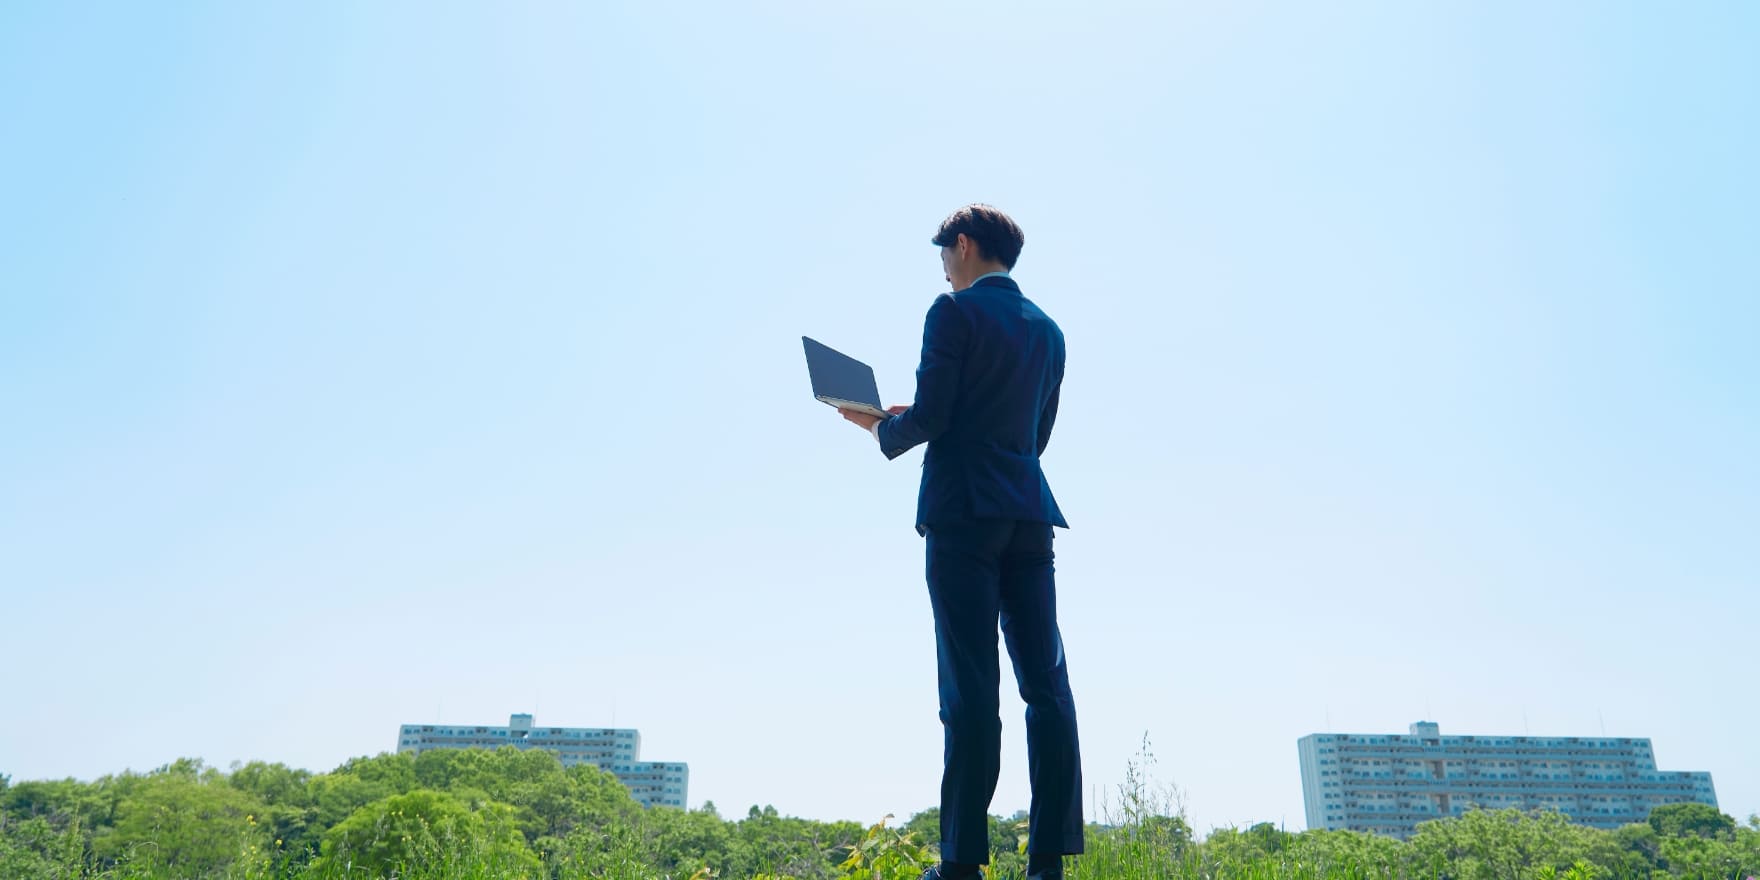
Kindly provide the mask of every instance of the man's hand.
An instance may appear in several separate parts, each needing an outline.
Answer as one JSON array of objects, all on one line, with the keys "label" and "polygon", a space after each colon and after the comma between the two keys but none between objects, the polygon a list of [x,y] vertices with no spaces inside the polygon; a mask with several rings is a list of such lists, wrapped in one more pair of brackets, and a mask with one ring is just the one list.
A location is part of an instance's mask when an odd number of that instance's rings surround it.
[{"label": "man's hand", "polygon": [[[861,411],[839,408],[839,413],[847,420],[869,431],[873,431],[873,426],[882,421],[881,417],[875,416]],[[895,416],[902,414],[909,409],[909,405],[893,405],[886,410],[890,415]]]},{"label": "man's hand", "polygon": [[839,408],[838,412],[847,420],[858,425],[865,431],[870,431],[882,418],[868,413],[850,409]]}]

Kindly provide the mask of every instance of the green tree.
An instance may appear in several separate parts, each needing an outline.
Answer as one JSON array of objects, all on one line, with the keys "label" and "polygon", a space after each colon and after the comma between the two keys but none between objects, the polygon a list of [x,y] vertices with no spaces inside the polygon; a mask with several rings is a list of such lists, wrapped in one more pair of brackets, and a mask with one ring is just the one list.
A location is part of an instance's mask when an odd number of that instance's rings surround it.
[{"label": "green tree", "polygon": [[898,829],[902,832],[914,835],[919,843],[938,846],[940,837],[940,811],[938,807],[931,807],[914,814]]},{"label": "green tree", "polygon": [[557,765],[541,776],[517,781],[501,787],[495,798],[520,810],[525,829],[532,840],[541,836],[563,838],[580,826],[601,827],[631,821],[643,811],[624,785],[614,776],[590,765],[576,765],[565,770]]},{"label": "green tree", "polygon": [[126,864],[150,872],[179,877],[200,877],[235,869],[253,869],[268,862],[265,832],[256,819],[265,809],[257,798],[217,781],[215,777],[187,764],[171,765],[132,782],[127,795],[118,804],[115,826],[101,830],[92,838],[95,855],[108,864]]},{"label": "green tree", "polygon": [[1715,807],[1700,803],[1676,803],[1654,807],[1648,817],[1648,823],[1659,836],[1667,838],[1677,838],[1689,836],[1726,839],[1734,832],[1736,825],[1734,818],[1722,813]]},{"label": "green tree", "polygon": [[[628,823],[644,811],[623,783],[611,774],[584,763],[565,769],[554,754],[540,750],[522,750],[510,745],[496,750],[454,749],[427,751],[414,759],[415,780],[423,787],[448,792],[474,806],[496,801],[513,807],[518,824],[531,845],[537,846],[539,839],[561,841],[582,826],[601,829],[615,823]],[[556,842],[541,847],[547,852],[555,851]]]},{"label": "green tree", "polygon": [[864,828],[856,822],[822,823],[806,819],[780,816],[774,807],[768,805],[761,809],[753,805],[746,818],[735,824],[726,861],[719,867],[724,877],[743,877],[765,874],[793,877],[797,880],[828,880],[835,875],[835,867],[847,858],[852,849],[864,836]]},{"label": "green tree", "polygon": [[289,768],[285,764],[254,761],[247,764],[235,765],[226,781],[235,788],[250,793],[266,804],[304,805],[310,803],[311,797],[307,788],[313,775],[310,771]]},{"label": "green tree", "polygon": [[1747,827],[1738,828],[1734,831],[1729,847],[1744,876],[1760,876],[1760,816],[1750,816]]},{"label": "green tree", "polygon": [[1421,823],[1409,843],[1417,870],[1463,880],[1498,880],[1528,875],[1549,866],[1557,872],[1568,872],[1578,861],[1604,866],[1624,863],[1624,853],[1618,840],[1610,833],[1573,823],[1565,814],[1550,810],[1526,813],[1514,809],[1469,811],[1461,816]]},{"label": "green tree", "polygon": [[1733,878],[1740,877],[1741,859],[1728,841],[1691,834],[1679,837],[1664,837],[1661,841],[1661,857],[1668,875],[1680,878]]},{"label": "green tree", "polygon": [[1203,863],[1212,867],[1219,874],[1231,874],[1244,870],[1246,866],[1264,863],[1282,863],[1281,853],[1287,848],[1294,836],[1277,828],[1270,823],[1258,823],[1246,829],[1220,828],[1213,830],[1204,842],[1202,849]]},{"label": "green tree", "polygon": [[76,823],[89,834],[92,829],[113,824],[117,806],[121,799],[122,786],[115,785],[115,777],[105,777],[94,783],[86,783],[72,779],[20,782],[0,793],[0,813],[17,818],[43,817],[60,830]]},{"label": "green tree", "polygon": [[1363,877],[1392,878],[1410,876],[1413,872],[1407,870],[1408,848],[1404,843],[1391,837],[1347,831],[1309,830],[1293,836],[1286,850],[1289,863],[1297,869],[1309,869],[1322,876],[1335,871],[1358,874]]},{"label": "green tree", "polygon": [[290,768],[283,764],[257,761],[235,766],[226,779],[231,786],[252,796],[263,804],[264,810],[258,821],[273,840],[272,844],[277,851],[296,861],[303,861],[315,854],[321,829],[318,823],[318,810],[309,784],[313,776],[309,771]]},{"label": "green tree", "polygon": [[[656,865],[658,857],[643,825],[645,818],[638,816],[629,821],[606,826],[579,826],[546,851],[545,856],[554,876],[570,878],[657,878],[661,875]],[[729,873],[722,876],[732,877],[736,875]]]},{"label": "green tree", "polygon": [[351,759],[332,772],[315,776],[308,781],[309,798],[316,810],[316,822],[319,828],[333,828],[365,806],[393,795],[406,793],[418,787],[411,755],[382,753],[376,756]]},{"label": "green tree", "polygon": [[715,815],[701,811],[687,811],[670,808],[653,808],[644,813],[642,826],[647,832],[653,865],[669,876],[688,877],[705,867],[719,870],[728,863],[734,839],[733,827]]},{"label": "green tree", "polygon": [[1661,869],[1660,837],[1652,826],[1647,823],[1632,823],[1609,832],[1623,854],[1622,863],[1614,870],[1628,874],[1648,874]]},{"label": "green tree", "polygon": [[1249,827],[1243,834],[1254,848],[1268,855],[1280,853],[1288,847],[1294,835],[1281,829],[1269,822],[1260,822]]},{"label": "green tree", "polygon": [[489,805],[488,809],[473,811],[459,799],[443,792],[421,789],[390,796],[362,807],[324,834],[315,868],[320,874],[342,870],[378,877],[401,873],[407,866],[421,865],[449,876],[474,872],[522,876],[540,869],[539,859],[529,850],[504,805]]},{"label": "green tree", "polygon": [[476,789],[487,793],[493,800],[506,800],[511,791],[522,785],[530,785],[561,776],[563,771],[559,758],[553,753],[539,749],[520,749],[512,745],[505,745],[493,750],[477,748],[461,749],[442,749],[425,752],[415,758],[414,769],[416,780],[422,787],[450,791]]},{"label": "green tree", "polygon": [[84,842],[76,824],[59,830],[42,816],[19,820],[0,814],[0,876],[9,880],[75,880],[84,874]]},{"label": "green tree", "polygon": [[1760,875],[1760,828],[1751,827],[1732,827],[1726,832],[1712,828],[1710,835],[1687,830],[1677,836],[1659,836],[1659,863],[1666,875],[1681,878],[1742,878]]},{"label": "green tree", "polygon": [[217,780],[221,775],[217,769],[209,767],[201,758],[181,757],[172,762],[156,768],[149,776],[166,776],[201,782],[209,782]]}]

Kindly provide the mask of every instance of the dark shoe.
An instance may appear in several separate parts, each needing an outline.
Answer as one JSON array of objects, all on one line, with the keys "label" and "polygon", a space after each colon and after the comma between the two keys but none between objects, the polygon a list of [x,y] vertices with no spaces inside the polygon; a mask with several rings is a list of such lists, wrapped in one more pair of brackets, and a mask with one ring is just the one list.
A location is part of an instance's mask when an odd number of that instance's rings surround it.
[{"label": "dark shoe", "polygon": [[[921,876],[920,880],[949,880],[943,873],[941,864],[938,864],[926,870]],[[983,880],[984,875],[981,866],[975,874],[965,875],[966,880]],[[1053,880],[1062,880],[1060,876]]]}]

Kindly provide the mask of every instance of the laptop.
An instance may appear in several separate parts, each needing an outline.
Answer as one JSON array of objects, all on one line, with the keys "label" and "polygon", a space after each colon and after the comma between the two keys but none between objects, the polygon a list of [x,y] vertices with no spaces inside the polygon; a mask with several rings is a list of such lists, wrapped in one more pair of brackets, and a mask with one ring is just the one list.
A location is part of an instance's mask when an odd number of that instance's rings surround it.
[{"label": "laptop", "polygon": [[867,365],[803,335],[805,352],[813,393],[816,399],[837,408],[854,410],[882,417],[888,416],[881,404],[873,369]]}]

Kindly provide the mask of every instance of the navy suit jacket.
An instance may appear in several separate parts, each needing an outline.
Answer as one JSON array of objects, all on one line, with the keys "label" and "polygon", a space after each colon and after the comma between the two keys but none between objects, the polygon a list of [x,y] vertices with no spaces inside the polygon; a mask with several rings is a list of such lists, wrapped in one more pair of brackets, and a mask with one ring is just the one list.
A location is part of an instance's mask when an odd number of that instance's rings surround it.
[{"label": "navy suit jacket", "polygon": [[906,411],[877,424],[881,451],[891,460],[919,444],[927,442],[916,517],[919,533],[927,525],[973,519],[1008,519],[1041,522],[1068,528],[1041,469],[1040,456],[1047,446],[1055,419],[1065,364],[1064,337],[1054,321],[1021,294],[1018,284],[1008,276],[985,277],[964,291],[939,296],[928,310],[914,402]]}]

